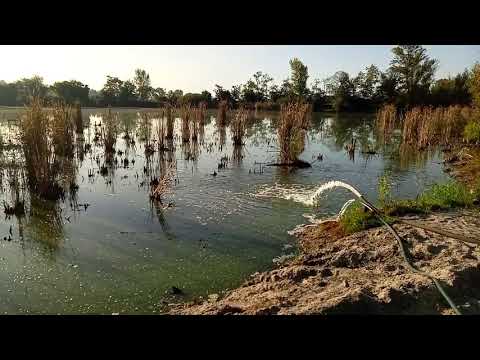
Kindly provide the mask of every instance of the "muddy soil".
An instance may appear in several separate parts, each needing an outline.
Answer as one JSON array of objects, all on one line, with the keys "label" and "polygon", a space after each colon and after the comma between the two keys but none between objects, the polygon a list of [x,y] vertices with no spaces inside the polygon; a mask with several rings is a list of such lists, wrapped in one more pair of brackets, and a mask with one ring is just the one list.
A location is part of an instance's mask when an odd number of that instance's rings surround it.
[{"label": "muddy soil", "polygon": [[[454,314],[429,278],[411,272],[406,267],[395,240],[384,226],[345,236],[336,223],[330,222],[305,226],[296,232],[302,253],[293,260],[271,271],[253,274],[242,286],[224,294],[211,294],[208,300],[176,305],[170,309],[169,314],[249,314],[253,315],[272,314]],[[415,266],[437,278],[463,314],[480,314],[480,245],[467,244],[460,241],[403,224],[394,224],[395,228],[405,241],[411,259]],[[408,216],[403,219],[414,220],[430,226],[480,239],[480,215],[477,211],[437,213],[426,216]]]}]

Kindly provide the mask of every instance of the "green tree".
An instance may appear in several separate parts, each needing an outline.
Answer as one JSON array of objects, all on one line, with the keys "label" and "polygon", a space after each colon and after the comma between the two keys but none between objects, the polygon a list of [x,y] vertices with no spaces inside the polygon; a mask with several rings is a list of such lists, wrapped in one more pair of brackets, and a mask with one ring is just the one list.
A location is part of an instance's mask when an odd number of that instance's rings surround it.
[{"label": "green tree", "polygon": [[447,106],[456,104],[467,105],[471,103],[471,97],[468,86],[469,74],[468,69],[465,72],[458,74],[453,78],[442,79],[436,80],[431,89],[431,103],[437,106]]},{"label": "green tree", "polygon": [[20,80],[16,82],[17,92],[17,102],[20,104],[24,104],[30,101],[34,97],[46,98],[45,97],[49,88],[44,84],[42,77],[36,75],[31,78],[25,78]]},{"label": "green tree", "polygon": [[389,70],[386,72],[382,72],[380,75],[380,82],[377,91],[376,97],[380,102],[385,103],[396,103],[397,99],[399,95],[399,82],[398,78],[396,74]]},{"label": "green tree", "polygon": [[144,70],[140,69],[136,69],[135,72],[134,82],[136,87],[136,91],[139,99],[141,101],[150,101],[153,90],[151,86],[151,83],[149,74]]},{"label": "green tree", "polygon": [[9,106],[14,106],[16,105],[17,95],[17,89],[15,84],[13,83],[7,83],[4,81],[0,81],[0,105]]},{"label": "green tree", "polygon": [[433,81],[435,72],[437,68],[438,61],[434,59],[430,59],[425,48],[419,45],[400,45],[392,49],[394,56],[390,64],[390,70],[398,76],[400,88],[405,96],[406,104],[410,106],[424,102],[429,92],[429,88]]},{"label": "green tree", "polygon": [[322,84],[321,86],[322,81],[316,78],[313,82],[311,92],[311,100],[315,111],[319,110],[325,105],[326,101],[326,96],[325,92],[322,88]]},{"label": "green tree", "polygon": [[299,98],[305,98],[308,94],[307,82],[308,78],[308,69],[299,59],[295,58],[290,60],[291,74],[291,88],[293,95]]},{"label": "green tree", "polygon": [[87,105],[89,101],[89,86],[75,80],[68,81],[56,82],[51,86],[51,88],[55,95],[62,99],[69,104],[73,104],[78,101],[83,105]]},{"label": "green tree", "polygon": [[356,87],[357,95],[364,99],[374,101],[380,81],[380,71],[375,65],[371,65],[366,68],[364,72],[360,71],[358,75],[354,80]]},{"label": "green tree", "polygon": [[355,85],[352,79],[350,79],[349,74],[343,71],[338,71],[331,77],[325,80],[328,94],[333,97],[333,105],[336,111],[339,111],[348,109],[351,103],[355,90]]},{"label": "green tree", "polygon": [[121,91],[123,85],[123,81],[116,77],[112,77],[107,74],[107,80],[104,86],[101,91],[103,102],[109,105],[113,105],[118,104]]},{"label": "green tree", "polygon": [[124,82],[123,82],[120,87],[119,98],[119,102],[121,105],[128,106],[132,104],[135,100],[135,95],[136,95],[135,91],[136,89],[135,85],[132,81],[128,80]]}]

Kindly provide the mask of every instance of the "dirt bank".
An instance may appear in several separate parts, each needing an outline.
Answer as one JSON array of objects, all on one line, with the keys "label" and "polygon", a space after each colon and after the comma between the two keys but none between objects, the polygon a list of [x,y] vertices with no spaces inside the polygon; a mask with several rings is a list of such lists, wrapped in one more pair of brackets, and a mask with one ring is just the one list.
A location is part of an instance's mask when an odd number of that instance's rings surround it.
[{"label": "dirt bank", "polygon": [[[395,240],[385,227],[367,230],[346,237],[334,222],[305,226],[297,235],[302,253],[292,261],[268,272],[254,274],[240,287],[220,297],[216,294],[211,295],[208,302],[177,305],[170,310],[170,314],[364,314],[448,314],[453,313],[430,280],[407,270]],[[441,281],[449,295],[465,314],[480,313],[480,245],[473,245],[402,224],[395,224],[395,228],[405,240],[412,260],[416,267],[431,274]],[[480,238],[480,213],[472,212],[440,213],[423,216],[410,216],[403,219],[420,221],[425,224],[472,237]]]}]

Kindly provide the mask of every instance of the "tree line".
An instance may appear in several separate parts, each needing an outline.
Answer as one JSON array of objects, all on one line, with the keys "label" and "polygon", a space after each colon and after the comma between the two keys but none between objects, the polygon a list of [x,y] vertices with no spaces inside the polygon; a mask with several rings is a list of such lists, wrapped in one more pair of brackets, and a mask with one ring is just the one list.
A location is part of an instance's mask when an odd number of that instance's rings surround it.
[{"label": "tree line", "polygon": [[35,96],[40,96],[48,102],[62,100],[68,103],[79,103],[83,106],[99,106],[152,107],[187,104],[198,105],[201,101],[214,108],[221,99],[227,101],[231,107],[260,105],[272,109],[279,108],[282,103],[300,100],[311,103],[316,111],[328,110],[343,111],[372,111],[382,104],[391,103],[401,108],[423,105],[445,106],[457,104],[466,106],[472,102],[473,81],[478,77],[478,65],[452,77],[435,80],[435,73],[438,67],[438,60],[430,58],[425,48],[418,45],[401,45],[393,48],[389,67],[384,71],[380,71],[376,65],[370,65],[353,77],[344,71],[339,71],[324,80],[314,79],[311,87],[306,86],[309,76],[307,66],[296,58],[290,60],[290,76],[277,85],[271,76],[261,71],[256,72],[246,83],[232,86],[229,90],[216,84],[213,94],[206,90],[200,93],[184,93],[181,89],[169,90],[151,87],[150,75],[144,70],[136,69],[133,79],[124,81],[109,74],[103,87],[99,92],[92,89],[87,85],[75,80],[56,82],[50,86],[46,85],[41,77],[36,76],[11,83],[0,81],[0,105],[11,106],[22,106]]}]

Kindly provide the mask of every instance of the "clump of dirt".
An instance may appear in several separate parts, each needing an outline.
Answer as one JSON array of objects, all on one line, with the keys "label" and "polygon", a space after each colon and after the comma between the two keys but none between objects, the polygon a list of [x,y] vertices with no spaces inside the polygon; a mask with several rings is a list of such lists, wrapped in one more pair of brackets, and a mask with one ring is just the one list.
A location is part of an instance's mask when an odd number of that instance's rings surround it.
[{"label": "clump of dirt", "polygon": [[[207,302],[176,305],[170,309],[170,314],[360,314],[452,314],[453,312],[429,279],[408,270],[399,252],[398,244],[386,228],[380,227],[345,236],[335,222],[325,222],[320,224],[306,226],[304,230],[297,232],[302,254],[293,260],[271,271],[253,274],[241,287],[227,293],[223,298],[211,296]],[[411,259],[416,267],[436,277],[463,313],[480,313],[480,246],[468,244],[404,224],[394,224],[395,228],[405,241]],[[411,216],[404,219],[413,220],[453,232],[464,233],[480,238],[480,217],[475,213],[439,213],[426,216]]]}]

